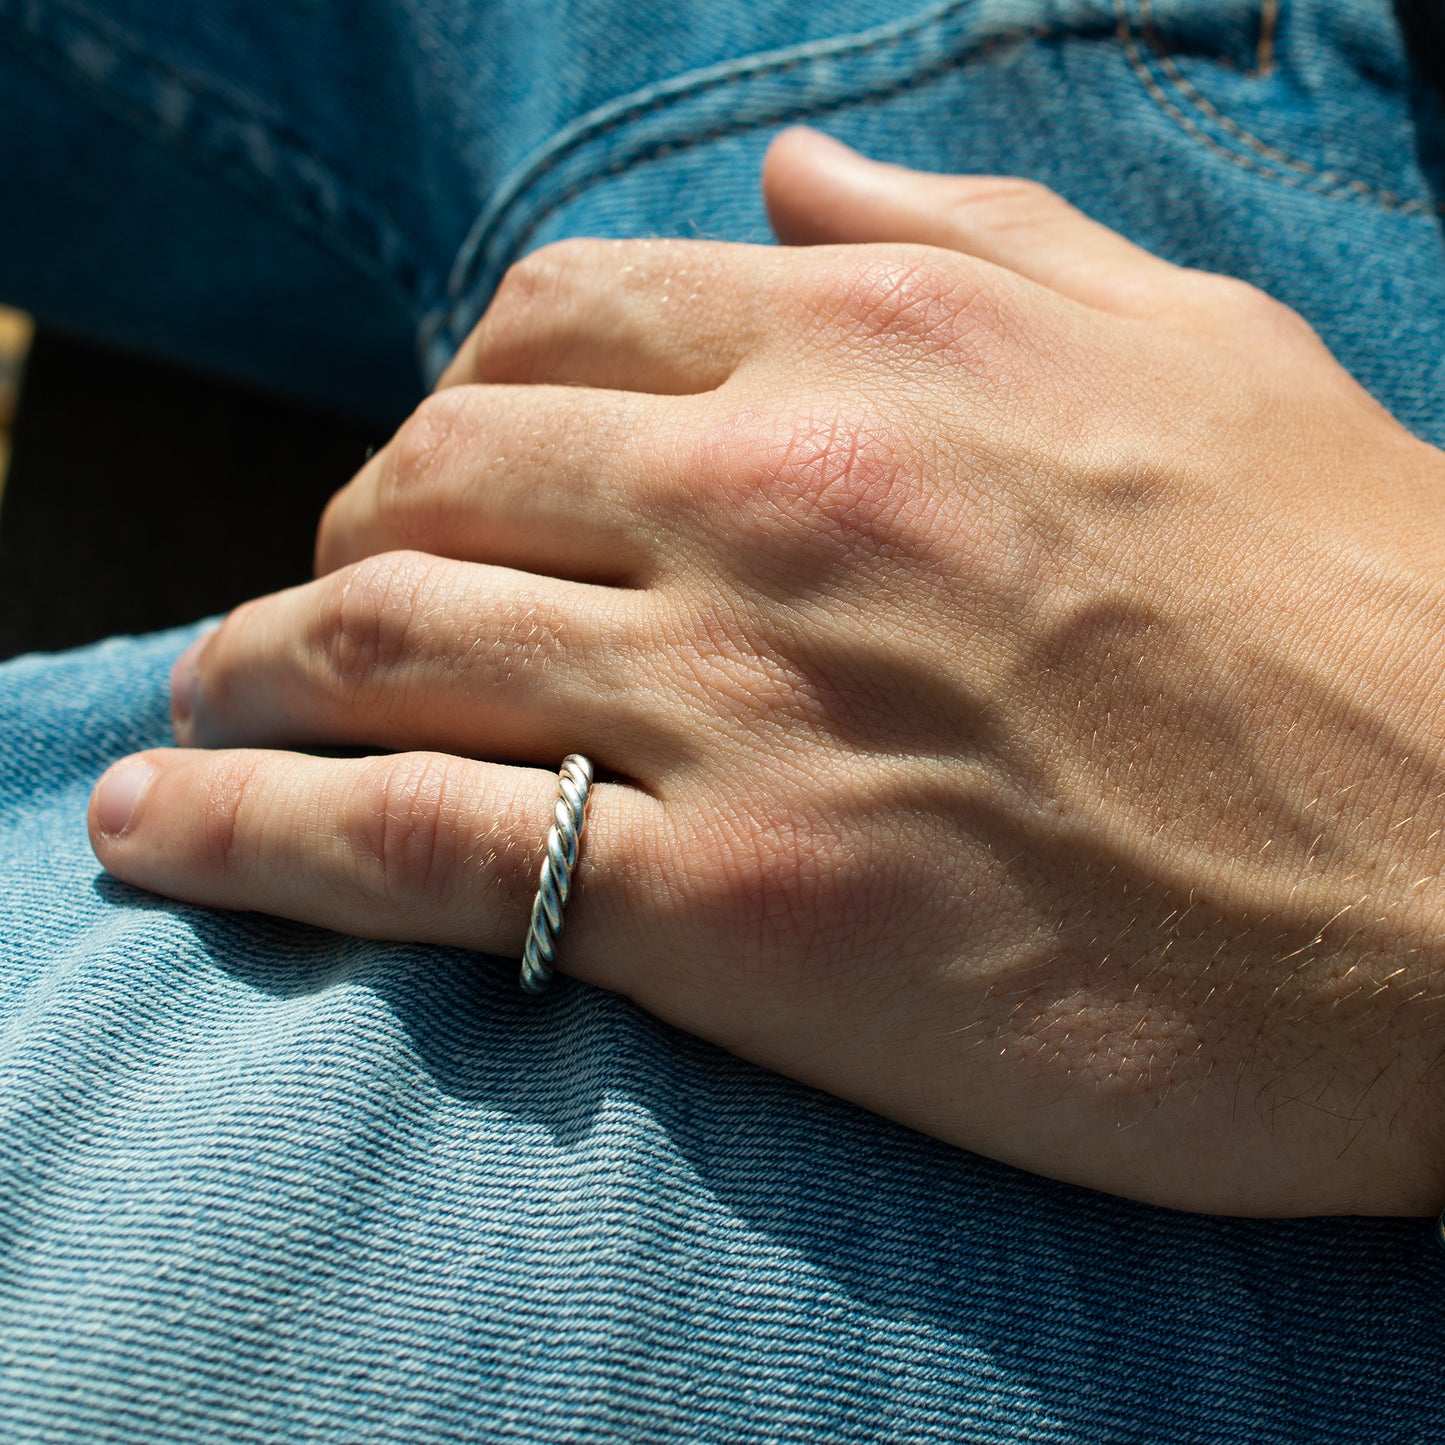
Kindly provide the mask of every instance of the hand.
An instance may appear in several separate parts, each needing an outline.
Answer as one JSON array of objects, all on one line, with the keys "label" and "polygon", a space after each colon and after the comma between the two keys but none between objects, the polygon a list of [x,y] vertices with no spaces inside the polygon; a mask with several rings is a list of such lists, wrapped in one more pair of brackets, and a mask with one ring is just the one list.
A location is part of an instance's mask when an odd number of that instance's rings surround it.
[{"label": "hand", "polygon": [[[779,236],[802,247],[570,241],[521,262],[434,395],[329,507],[318,541],[319,581],[242,607],[176,671],[176,751],[154,751],[111,770],[90,807],[93,845],[117,877],[193,902],[268,911],[375,937],[429,940],[516,955],[523,939],[560,758],[583,750],[601,769],[560,966],[751,1059],[959,1145],[1056,1177],[1179,1208],[1248,1213],[1430,1213],[1445,1203],[1445,1118],[1439,1073],[1445,945],[1445,463],[1362,392],[1297,315],[1241,282],[1172,267],[1019,180],[927,176],[866,162],[819,136],[789,133],[772,150],[764,182]],[[345,762],[258,749],[322,742],[412,751]]]}]

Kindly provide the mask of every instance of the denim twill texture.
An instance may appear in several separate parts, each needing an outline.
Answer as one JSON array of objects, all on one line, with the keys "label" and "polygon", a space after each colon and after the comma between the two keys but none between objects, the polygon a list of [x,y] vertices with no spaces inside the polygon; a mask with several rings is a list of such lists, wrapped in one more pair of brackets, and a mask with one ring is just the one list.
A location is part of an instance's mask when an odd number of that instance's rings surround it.
[{"label": "denim twill texture", "polygon": [[[674,1033],[617,998],[562,981],[541,1007],[516,991],[514,966],[450,951],[367,943],[257,917],[188,910],[101,876],[84,838],[85,796],[107,762],[167,739],[165,671],[190,634],[175,633],[0,666],[0,1440],[663,1441],[1433,1442],[1441,1438],[1445,1271],[1424,1221],[1232,1221],[1176,1215],[1043,1181],[936,1144]],[[1249,277],[1305,312],[1345,363],[1411,428],[1445,444],[1439,114],[1414,79],[1386,4],[960,0],[915,13],[896,3],[666,7],[364,3],[194,7],[0,0],[0,137],[0,183],[31,208],[0,234],[0,295],[193,361],[382,417],[407,406],[518,253],[561,235],[661,233],[764,239],[755,170],[768,136],[785,120],[812,120],[869,151],[924,167],[1032,174],[1163,255]]]}]

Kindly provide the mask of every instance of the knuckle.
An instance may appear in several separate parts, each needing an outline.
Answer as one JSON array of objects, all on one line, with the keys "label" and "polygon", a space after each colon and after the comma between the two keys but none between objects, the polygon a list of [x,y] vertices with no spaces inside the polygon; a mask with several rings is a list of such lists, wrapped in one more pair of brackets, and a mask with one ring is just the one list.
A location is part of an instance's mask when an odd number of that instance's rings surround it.
[{"label": "knuckle", "polygon": [[1316,364],[1326,360],[1338,374],[1339,368],[1326,343],[1306,318],[1286,303],[1246,280],[1224,274],[1183,270],[1184,287],[1182,291],[1200,332],[1233,348],[1258,353],[1261,348],[1286,348],[1298,361]]},{"label": "knuckle", "polygon": [[253,753],[218,753],[211,765],[206,781],[201,847],[204,861],[214,873],[224,874],[244,863],[245,840],[263,833],[255,817],[257,810],[256,781],[260,761]]},{"label": "knuckle", "polygon": [[388,534],[405,536],[422,531],[438,496],[437,473],[442,456],[466,434],[470,393],[463,388],[447,388],[426,398],[399,429],[387,448],[378,480],[376,503],[379,521]]},{"label": "knuckle", "polygon": [[414,618],[418,600],[434,564],[425,554],[401,551],[377,554],[329,576],[313,624],[312,651],[323,679],[338,693],[348,699],[373,682],[377,674],[395,670],[414,652]]},{"label": "knuckle", "polygon": [[515,262],[505,273],[470,341],[472,380],[495,382],[546,371],[556,320],[565,317],[575,304],[580,278],[599,268],[625,243],[571,238],[546,245]]},{"label": "knuckle", "polygon": [[600,243],[578,238],[570,238],[551,243],[529,253],[511,265],[504,274],[490,305],[484,322],[501,323],[533,316],[540,310],[547,310],[561,303],[572,289],[574,278],[592,259]]},{"label": "knuckle", "polygon": [[800,505],[834,534],[871,550],[890,541],[902,505],[913,488],[902,439],[880,425],[835,415],[801,418],[784,441],[778,457],[775,483],[784,504]]},{"label": "knuckle", "polygon": [[1216,305],[1252,311],[1263,311],[1278,305],[1268,294],[1254,284],[1233,276],[1210,272],[1194,272],[1196,282]]},{"label": "knuckle", "polygon": [[[755,417],[740,417],[727,422],[702,443],[707,454],[689,471],[700,478],[722,477],[721,493],[729,515],[723,519],[750,549],[768,551],[770,542],[791,544],[801,531],[810,541],[851,555],[895,550],[910,535],[910,522],[926,499],[914,443],[903,428],[859,409],[824,408],[800,411],[760,428]],[[719,489],[708,486],[706,501],[712,506]]]},{"label": "knuckle", "polygon": [[415,903],[419,898],[434,908],[442,905],[452,887],[461,861],[455,799],[462,795],[453,774],[456,763],[439,754],[413,753],[376,760],[357,787],[348,847],[364,889],[386,901]]},{"label": "knuckle", "polygon": [[817,944],[822,925],[830,911],[827,896],[829,855],[834,852],[806,819],[782,819],[750,832],[734,829],[732,846],[722,854],[722,880],[733,904],[743,904],[759,932],[756,942],[761,946],[783,944],[786,950],[808,956]]},{"label": "knuckle", "polygon": [[866,257],[831,264],[822,284],[821,306],[827,318],[843,328],[846,335],[868,342],[880,339],[901,344],[917,355],[945,353],[956,360],[960,352],[972,351],[1004,321],[1004,299],[981,265],[968,257],[933,247],[868,247]]},{"label": "knuckle", "polygon": [[196,673],[199,702],[194,711],[194,726],[199,726],[202,719],[221,719],[233,716],[254,684],[253,665],[247,663],[254,650],[247,640],[247,634],[259,626],[269,600],[261,597],[238,605],[225,616],[198,660]]}]

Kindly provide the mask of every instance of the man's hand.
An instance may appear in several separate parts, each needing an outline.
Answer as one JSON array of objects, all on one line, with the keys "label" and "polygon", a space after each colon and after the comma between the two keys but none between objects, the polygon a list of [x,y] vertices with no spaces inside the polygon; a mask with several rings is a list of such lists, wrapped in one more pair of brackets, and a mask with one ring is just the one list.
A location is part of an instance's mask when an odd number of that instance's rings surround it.
[{"label": "man's hand", "polygon": [[[765,184],[778,231],[787,249],[676,242],[565,242],[520,262],[433,396],[334,501],[320,529],[317,582],[243,606],[176,670],[176,751],[151,752],[111,770],[91,806],[93,844],[111,873],[181,899],[268,911],[372,936],[520,951],[561,756],[584,751],[601,767],[560,966],[739,1054],[952,1142],[1058,1178],[1183,1208],[1251,1213],[1430,1213],[1445,1203],[1445,1100],[1436,1066],[1445,1037],[1445,459],[1405,432],[1349,378],[1301,318],[1244,283],[1163,263],[1028,182],[927,176],[865,162],[820,136],[790,133],[771,151]],[[346,762],[268,750],[316,742],[409,751]]]}]

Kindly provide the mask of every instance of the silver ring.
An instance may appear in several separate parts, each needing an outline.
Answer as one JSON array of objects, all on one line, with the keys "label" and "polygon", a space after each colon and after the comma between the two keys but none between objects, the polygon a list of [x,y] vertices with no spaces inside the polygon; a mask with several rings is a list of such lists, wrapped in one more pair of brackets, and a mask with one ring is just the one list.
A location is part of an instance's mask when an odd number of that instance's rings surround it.
[{"label": "silver ring", "polygon": [[554,809],[554,820],[548,834],[521,965],[520,983],[523,990],[534,995],[544,992],[552,981],[557,941],[563,928],[563,911],[568,900],[593,780],[593,766],[586,757],[573,753],[564,760],[559,773],[559,794]]}]

